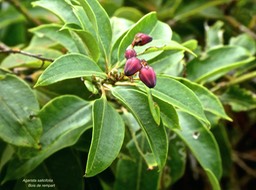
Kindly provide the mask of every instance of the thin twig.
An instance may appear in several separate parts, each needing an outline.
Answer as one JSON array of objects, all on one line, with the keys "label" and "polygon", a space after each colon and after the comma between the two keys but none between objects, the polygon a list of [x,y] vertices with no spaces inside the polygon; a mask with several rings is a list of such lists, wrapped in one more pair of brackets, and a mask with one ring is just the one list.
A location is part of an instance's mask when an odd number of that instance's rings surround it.
[{"label": "thin twig", "polygon": [[235,151],[233,155],[232,153],[232,157],[235,163],[239,165],[246,173],[254,177],[256,177],[256,171],[248,166],[239,156]]},{"label": "thin twig", "polygon": [[9,47],[2,43],[0,43],[0,53],[13,54],[20,54],[31,57],[38,59],[44,62],[45,61],[53,62],[54,60],[55,59],[47,58],[43,57],[40,55],[35,54],[23,51],[19,49],[13,49]]},{"label": "thin twig", "polygon": [[242,32],[249,34],[249,35],[255,39],[256,39],[256,33],[255,33],[251,30],[242,24],[233,17],[229,16],[225,16],[225,18],[224,16],[225,20],[229,22],[229,24],[233,25],[232,26],[236,28]]},{"label": "thin twig", "polygon": [[230,86],[233,85],[239,84],[246,81],[256,77],[256,71],[255,71],[248,73],[236,78],[233,78],[226,82],[225,81],[223,82],[218,83],[218,84],[210,90],[213,92],[214,92],[222,88],[225,88]]},{"label": "thin twig", "polygon": [[32,14],[31,16],[30,14],[26,8],[26,7],[23,6],[19,1],[15,0],[5,0],[8,2],[13,6],[22,14],[24,15],[27,20],[33,23],[38,26],[39,25],[42,23],[37,19],[33,18]]}]

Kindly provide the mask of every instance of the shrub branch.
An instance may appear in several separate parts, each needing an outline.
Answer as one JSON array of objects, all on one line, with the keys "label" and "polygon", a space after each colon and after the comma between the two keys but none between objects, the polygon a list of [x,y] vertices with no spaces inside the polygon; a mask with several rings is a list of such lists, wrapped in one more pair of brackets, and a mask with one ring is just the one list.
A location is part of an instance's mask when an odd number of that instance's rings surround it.
[{"label": "shrub branch", "polygon": [[13,49],[9,47],[3,43],[0,42],[0,53],[13,54],[20,54],[31,57],[38,59],[44,62],[46,61],[53,62],[54,60],[54,59],[42,57],[41,55],[35,54],[29,52],[23,51],[19,49],[15,48]]},{"label": "shrub branch", "polygon": [[8,2],[18,11],[29,21],[33,23],[38,26],[39,25],[42,23],[38,20],[32,17],[34,16],[30,15],[28,11],[19,1],[15,0],[6,0],[6,2]]}]

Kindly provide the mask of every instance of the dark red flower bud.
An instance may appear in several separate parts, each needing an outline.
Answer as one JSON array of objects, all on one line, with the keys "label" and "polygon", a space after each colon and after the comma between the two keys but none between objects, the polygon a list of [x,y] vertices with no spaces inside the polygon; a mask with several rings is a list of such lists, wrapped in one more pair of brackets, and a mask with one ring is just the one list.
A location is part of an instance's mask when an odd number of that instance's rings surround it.
[{"label": "dark red flower bud", "polygon": [[126,62],[124,69],[124,73],[126,76],[130,76],[134,74],[139,71],[142,67],[141,61],[137,58],[135,57],[131,57],[133,58],[128,59]]},{"label": "dark red flower bud", "polygon": [[125,52],[125,58],[128,59],[134,57],[138,56],[137,55],[136,51],[133,49],[127,49]]},{"label": "dark red flower bud", "polygon": [[155,87],[156,83],[156,75],[153,68],[147,65],[143,67],[142,68],[139,73],[139,77],[142,82],[147,86],[150,88],[151,88]]},{"label": "dark red flower bud", "polygon": [[132,45],[135,46],[141,46],[146,44],[152,41],[152,37],[143,33],[137,33],[134,38]]}]

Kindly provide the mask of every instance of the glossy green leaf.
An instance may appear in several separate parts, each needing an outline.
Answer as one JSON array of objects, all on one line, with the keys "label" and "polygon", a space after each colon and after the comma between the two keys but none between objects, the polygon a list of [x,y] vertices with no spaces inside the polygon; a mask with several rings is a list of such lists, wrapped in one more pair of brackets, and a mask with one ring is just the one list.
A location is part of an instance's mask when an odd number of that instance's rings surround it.
[{"label": "glossy green leaf", "polygon": [[73,23],[79,25],[80,25],[80,23],[75,14],[73,13],[72,8],[67,2],[68,1],[60,0],[53,0],[55,1],[49,0],[39,0],[41,1],[36,1],[31,4],[34,6],[38,6],[46,9],[50,11],[59,17],[63,22],[68,23]]},{"label": "glossy green leaf", "polygon": [[[118,50],[118,59],[120,60],[124,59],[124,53],[126,49],[132,42],[135,35],[140,32],[147,34],[153,37],[153,40],[157,40],[162,39],[168,42],[171,38],[172,34],[172,32],[169,26],[157,20],[156,14],[155,12],[151,12],[146,15],[139,20],[125,35],[120,43]],[[150,46],[150,43],[142,47],[144,49]],[[137,47],[138,48],[138,52],[142,51]]]},{"label": "glossy green leaf", "polygon": [[93,107],[93,130],[92,139],[87,161],[85,175],[86,177],[90,177],[95,175],[101,172],[111,165],[111,164],[116,158],[122,146],[124,138],[124,125],[123,121],[121,117],[113,107],[108,104],[106,98],[103,96],[102,98],[95,101]]},{"label": "glossy green leaf", "polygon": [[177,113],[175,109],[171,104],[167,103],[164,101],[155,97],[154,96],[154,100],[160,108],[161,119],[162,119],[164,125],[169,128],[180,128],[179,121]]},{"label": "glossy green leaf", "polygon": [[[177,134],[176,134],[172,132],[169,136],[169,144],[170,144],[168,153],[168,157],[166,165],[167,169],[166,170],[162,175],[166,175],[166,178],[170,180],[169,182],[169,185],[173,184],[177,181],[184,175],[186,166],[186,157],[187,159],[186,147],[184,143],[182,141]],[[166,187],[168,184],[167,182]]]},{"label": "glossy green leaf", "polygon": [[218,180],[214,175],[214,174],[211,170],[207,169],[205,169],[206,174],[209,180],[213,190],[221,190],[221,188]]},{"label": "glossy green leaf", "polygon": [[[96,40],[97,39],[97,35],[94,31],[93,24],[88,17],[88,16],[84,10],[85,9],[81,6],[75,5],[72,6],[74,14],[76,15],[80,22],[82,26],[82,30],[86,31],[91,32],[91,36],[92,34]],[[77,27],[76,29],[78,29]]]},{"label": "glossy green leaf", "polygon": [[191,51],[195,50],[198,46],[198,41],[193,39],[187,41],[183,43],[182,42],[182,46],[183,46],[191,50]]},{"label": "glossy green leaf", "polygon": [[121,18],[124,18],[130,20],[134,22],[137,22],[142,16],[143,18],[143,13],[137,9],[132,7],[121,7],[115,11],[113,15],[113,16]]},{"label": "glossy green leaf", "polygon": [[75,96],[69,95],[65,95],[54,99],[47,103],[41,110],[39,115],[42,121],[43,125],[43,134],[41,140],[42,145],[49,145],[53,143],[59,136],[64,134],[78,127],[84,126],[84,125],[89,123],[91,119],[91,114],[89,113],[91,110],[91,104]]},{"label": "glossy green leaf", "polygon": [[33,36],[30,42],[28,47],[27,48],[29,49],[38,48],[38,47],[47,49],[48,48],[55,47],[57,43],[56,41],[49,38],[43,35],[33,35]]},{"label": "glossy green leaf", "polygon": [[[80,30],[73,30],[75,29],[71,30],[79,37],[74,38],[74,34],[72,38],[77,40],[77,45],[81,53],[83,51],[87,52],[85,54],[92,58],[96,63],[99,59],[100,55],[100,49],[96,40],[91,34],[91,33],[86,31]],[[79,42],[80,45],[78,45]]]},{"label": "glossy green leaf", "polygon": [[[118,160],[116,172],[117,173],[115,182],[114,187],[115,190],[123,189],[123,188],[127,189],[140,190],[140,189],[147,190],[157,189],[159,173],[156,169],[152,170],[148,170],[148,168],[140,153],[139,153],[135,143],[132,139],[127,145],[131,158],[131,159],[125,157]],[[146,152],[150,149],[150,148],[144,135],[141,134],[136,136],[136,140],[137,142],[140,146],[141,151]]]},{"label": "glossy green leaf", "polygon": [[140,129],[140,127],[138,123],[134,117],[130,112],[127,111],[129,110],[124,109],[122,115],[123,121],[124,119],[125,127],[126,125],[129,129],[131,134],[132,132],[135,136],[136,132],[138,132]]},{"label": "glossy green leaf", "polygon": [[132,21],[122,18],[114,17],[112,17],[110,21],[111,21],[112,31],[113,31],[112,44],[115,44],[116,41],[134,24]]},{"label": "glossy green leaf", "polygon": [[160,73],[167,74],[173,76],[179,76],[184,66],[181,61],[183,59],[184,55],[185,54],[181,51],[178,51],[171,50],[167,51],[163,51],[162,53],[147,62],[154,68],[154,69],[156,73]]},{"label": "glossy green leaf", "polygon": [[206,24],[205,23],[206,40],[206,49],[208,50],[222,46],[223,46],[224,41],[223,36],[223,30],[222,28],[224,24],[225,23],[221,21],[217,21],[213,26],[210,26]]},{"label": "glossy green leaf", "polygon": [[203,121],[209,126],[209,122],[206,117],[201,103],[200,101],[193,91],[178,81],[173,79],[172,77],[164,76],[157,76],[157,85],[152,89],[152,93],[154,97],[163,101],[166,103],[176,107],[185,112],[186,112]]},{"label": "glossy green leaf", "polygon": [[15,152],[15,150],[13,146],[9,145],[3,141],[0,141],[0,172],[2,173],[3,170],[4,172],[4,167],[12,158]]},{"label": "glossy green leaf", "polygon": [[225,46],[223,47],[211,50],[207,53],[206,57],[201,58],[197,58],[188,63],[187,68],[187,75],[188,79],[198,82],[202,82],[201,83],[214,80],[225,74],[231,70],[239,67],[247,63],[248,63],[254,59],[247,50],[241,47],[235,46]]},{"label": "glossy green leaf", "polygon": [[95,62],[87,56],[85,56],[81,54],[77,54],[73,53],[74,54],[67,54],[58,58],[48,67],[46,69],[39,78],[35,86],[43,86],[58,82],[67,79],[82,77],[88,76],[91,77],[91,76],[102,77],[103,79],[107,75],[103,72],[101,70]]},{"label": "glossy green leaf", "polygon": [[158,105],[153,99],[151,92],[149,88],[146,88],[147,92],[149,107],[152,115],[157,125],[160,125],[161,120],[160,115],[160,109]]},{"label": "glossy green leaf", "polygon": [[110,49],[112,38],[112,31],[111,27],[110,20],[107,14],[100,4],[97,0],[85,1],[87,0],[78,0],[85,11],[87,15],[93,26],[97,36],[102,46],[105,57],[109,58]]},{"label": "glossy green leaf", "polygon": [[253,55],[255,54],[256,50],[256,43],[254,39],[250,36],[248,34],[244,33],[245,34],[238,35],[237,37],[233,37],[231,38],[229,43],[230,45],[241,46],[245,48]]},{"label": "glossy green leaf", "polygon": [[143,51],[143,52],[140,53],[142,54],[146,54],[158,51],[176,50],[186,51],[190,53],[195,56],[197,55],[194,53],[189,49],[174,41],[167,41],[167,42],[163,40],[159,41],[159,44],[163,44],[165,45],[155,46],[151,44],[150,44],[151,46]]},{"label": "glossy green leaf", "polygon": [[208,111],[214,114],[230,121],[232,121],[233,120],[229,117],[227,115],[219,99],[213,93],[203,86],[196,83],[190,81],[184,78],[175,78],[175,79],[180,81],[181,83],[185,85],[194,92],[201,102],[203,107],[205,111]]},{"label": "glossy green leaf", "polygon": [[223,177],[228,177],[232,171],[233,164],[232,159],[232,147],[231,143],[229,139],[227,127],[223,125],[218,123],[218,125],[213,127],[211,130],[215,137],[219,147],[222,163]]},{"label": "glossy green leaf", "polygon": [[184,142],[189,148],[198,161],[206,172],[212,184],[214,189],[218,189],[219,183],[218,185],[218,181],[222,174],[222,167],[219,149],[215,139],[211,132],[197,120],[193,117],[183,112],[180,112],[179,115],[181,130],[173,129],[173,130]]},{"label": "glossy green leaf", "polygon": [[30,29],[30,31],[40,37],[46,37],[52,40],[57,42],[63,46],[70,52],[80,52],[79,48],[76,43],[73,39],[71,33],[67,30],[61,30],[62,26],[57,24],[45,24],[32,29]]},{"label": "glossy green leaf", "polygon": [[31,152],[33,156],[30,158],[20,160],[17,156],[12,160],[8,166],[7,173],[3,182],[13,179],[20,178],[27,174],[31,171],[41,163],[48,157],[57,151],[65,147],[73,145],[78,139],[84,131],[88,129],[91,125],[91,104],[75,96],[69,95],[65,95],[52,100],[43,107],[39,115],[42,121],[43,127],[43,132],[42,136],[40,140],[42,147],[40,151],[35,151]]},{"label": "glossy green leaf", "polygon": [[16,146],[31,147],[39,149],[39,139],[42,132],[42,125],[40,119],[35,116],[39,110],[39,105],[36,99],[35,95],[29,86],[23,81],[16,76],[7,74],[8,75],[1,75],[4,77],[0,79],[0,132],[0,138],[6,142]]},{"label": "glossy green leaf", "polygon": [[232,110],[239,112],[242,111],[247,111],[256,108],[256,99],[255,94],[248,90],[240,87],[236,85],[232,86],[230,86],[220,97],[220,98],[224,104],[228,104],[231,106]]},{"label": "glossy green leaf", "polygon": [[150,111],[149,104],[144,103],[149,101],[148,100],[147,96],[143,93],[133,88],[116,87],[116,88],[111,89],[112,92],[115,97],[122,102],[123,105],[127,107],[134,116],[141,127],[145,133],[147,139],[159,168],[162,169],[166,161],[167,156],[168,146],[166,132],[162,124],[162,123],[158,126],[154,119]]},{"label": "glossy green leaf", "polygon": [[85,85],[88,90],[94,94],[98,94],[99,92],[99,91],[95,85],[96,84],[94,84],[89,80],[85,79],[84,82]]},{"label": "glossy green leaf", "polygon": [[[172,19],[176,20],[180,20],[192,17],[192,16],[197,15],[204,10],[208,10],[207,9],[214,6],[223,4],[228,2],[228,0],[218,0],[214,1],[199,1],[183,2],[182,6],[179,6],[182,8],[178,9],[178,10],[174,18]],[[223,16],[221,15],[220,15],[218,16]]]}]

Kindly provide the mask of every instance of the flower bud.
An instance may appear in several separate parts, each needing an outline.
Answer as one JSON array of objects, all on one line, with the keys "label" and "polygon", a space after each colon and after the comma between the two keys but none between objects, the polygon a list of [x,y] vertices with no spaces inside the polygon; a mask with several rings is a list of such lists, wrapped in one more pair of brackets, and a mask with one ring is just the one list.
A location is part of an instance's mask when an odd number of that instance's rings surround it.
[{"label": "flower bud", "polygon": [[132,45],[135,46],[142,46],[152,41],[152,37],[143,33],[137,33],[134,38]]},{"label": "flower bud", "polygon": [[147,65],[143,67],[142,68],[139,73],[139,77],[142,82],[147,86],[150,88],[153,88],[156,84],[156,76],[155,72],[153,68]]},{"label": "flower bud", "polygon": [[137,58],[135,57],[131,57],[133,58],[128,59],[126,62],[124,69],[124,73],[126,76],[130,76],[134,74],[139,71],[142,67],[141,61]]},{"label": "flower bud", "polygon": [[131,57],[136,57],[137,55],[136,51],[133,49],[127,49],[125,52],[125,58],[128,59],[133,58]]}]

